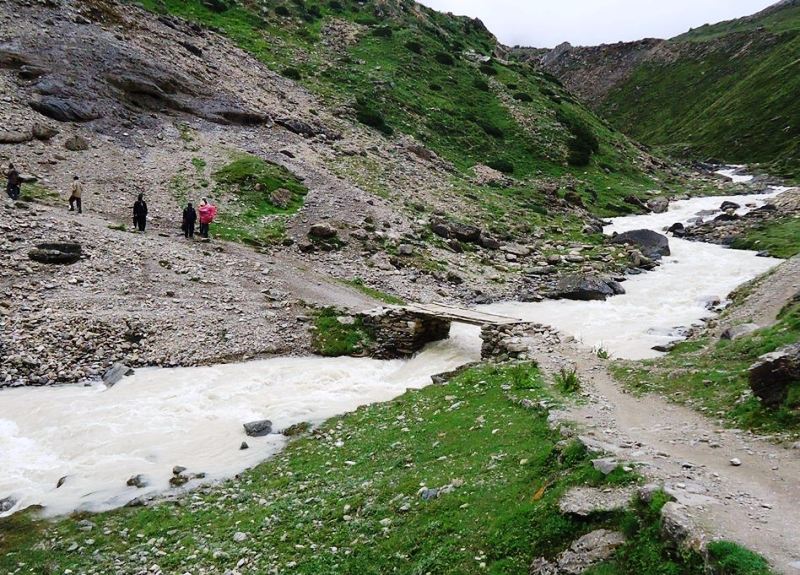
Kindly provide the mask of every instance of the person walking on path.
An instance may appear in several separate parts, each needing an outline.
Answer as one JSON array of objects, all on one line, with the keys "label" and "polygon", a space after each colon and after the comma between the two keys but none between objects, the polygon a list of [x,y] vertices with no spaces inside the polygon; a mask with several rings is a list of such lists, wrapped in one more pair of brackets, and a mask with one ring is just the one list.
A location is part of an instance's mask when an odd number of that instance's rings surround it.
[{"label": "person walking on path", "polygon": [[189,202],[183,212],[182,228],[186,239],[194,238],[194,231],[197,218],[197,213],[191,202]]},{"label": "person walking on path", "polygon": [[77,204],[77,210],[80,215],[82,212],[82,206],[81,199],[83,190],[82,185],[77,175],[74,175],[71,191],[71,195],[69,201],[70,206],[69,211],[75,211],[75,207]]},{"label": "person walking on path", "polygon": [[143,199],[143,194],[139,194],[137,200],[133,206],[133,222],[134,228],[141,232],[145,232],[148,209],[146,203]]},{"label": "person walking on path", "polygon": [[217,210],[216,206],[209,204],[207,200],[203,198],[202,202],[198,209],[200,224],[200,235],[204,238],[209,238],[209,226],[216,216]]},{"label": "person walking on path", "polygon": [[6,174],[7,178],[7,183],[6,192],[11,199],[15,201],[19,198],[20,192],[21,178],[19,173],[16,169],[13,164],[9,164],[8,170]]}]

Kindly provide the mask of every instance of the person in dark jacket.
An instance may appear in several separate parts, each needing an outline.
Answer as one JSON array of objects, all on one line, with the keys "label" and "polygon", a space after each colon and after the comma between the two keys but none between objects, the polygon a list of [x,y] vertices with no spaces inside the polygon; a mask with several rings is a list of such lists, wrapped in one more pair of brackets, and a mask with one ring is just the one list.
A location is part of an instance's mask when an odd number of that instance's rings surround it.
[{"label": "person in dark jacket", "polygon": [[197,220],[197,213],[191,202],[189,202],[183,212],[182,228],[184,232],[185,238],[189,239],[194,237],[195,224]]},{"label": "person in dark jacket", "polygon": [[21,178],[19,173],[16,169],[13,164],[9,164],[8,170],[6,174],[7,178],[7,185],[6,190],[8,195],[11,199],[16,201],[19,197],[20,193]]},{"label": "person in dark jacket", "polygon": [[137,200],[133,206],[133,222],[134,228],[138,229],[140,232],[144,232],[146,227],[146,222],[148,210],[146,202],[143,199],[143,194],[139,194]]}]

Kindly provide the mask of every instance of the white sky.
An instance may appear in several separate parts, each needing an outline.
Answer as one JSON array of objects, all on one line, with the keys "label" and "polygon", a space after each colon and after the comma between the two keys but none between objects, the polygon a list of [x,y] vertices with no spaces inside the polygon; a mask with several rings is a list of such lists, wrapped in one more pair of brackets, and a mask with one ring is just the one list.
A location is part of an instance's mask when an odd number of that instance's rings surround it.
[{"label": "white sky", "polygon": [[669,38],[685,32],[690,28],[752,14],[776,2],[778,0],[419,0],[423,4],[438,10],[480,18],[502,43],[513,46],[552,47],[564,41],[577,45],[593,45],[640,39],[646,37]]}]

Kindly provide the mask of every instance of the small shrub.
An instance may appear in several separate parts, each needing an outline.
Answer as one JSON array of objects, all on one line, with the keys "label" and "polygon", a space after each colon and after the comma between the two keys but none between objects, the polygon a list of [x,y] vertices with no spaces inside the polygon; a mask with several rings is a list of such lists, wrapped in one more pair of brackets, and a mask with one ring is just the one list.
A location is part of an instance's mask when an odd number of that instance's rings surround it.
[{"label": "small shrub", "polygon": [[408,50],[414,53],[418,54],[422,54],[423,50],[422,44],[416,41],[407,41],[404,45]]},{"label": "small shrub", "polygon": [[373,26],[379,24],[378,20],[375,16],[369,15],[359,15],[353,20],[358,24],[369,26]]},{"label": "small shrub", "polygon": [[518,89],[518,85],[515,83],[508,83],[506,86],[508,90],[514,91]]},{"label": "small shrub", "polygon": [[438,52],[435,56],[436,61],[441,64],[447,66],[454,66],[455,62],[454,58],[449,54],[445,52]]},{"label": "small shrub", "polygon": [[369,103],[364,99],[358,99],[356,105],[356,120],[363,124],[378,130],[386,135],[392,135],[393,130],[390,126],[386,124],[383,114],[377,110],[373,108],[371,103]]},{"label": "small shrub", "polygon": [[493,159],[488,162],[487,165],[492,168],[506,174],[514,174],[514,165],[509,161],[504,159],[498,158],[500,159]]},{"label": "small shrub", "polygon": [[341,3],[337,0],[331,0],[328,4],[329,8],[333,11],[338,12],[342,12],[344,8],[343,7]]},{"label": "small shrub", "polygon": [[372,29],[372,35],[376,37],[383,38],[391,38],[393,34],[392,28],[388,26],[383,26]]},{"label": "small shrub", "polygon": [[518,92],[514,94],[514,99],[518,101],[525,102],[529,103],[533,101],[533,99],[528,93],[522,92]]},{"label": "small shrub", "polygon": [[555,377],[556,385],[561,392],[570,394],[579,392],[581,388],[581,383],[579,377],[578,377],[576,368],[569,369],[561,368],[560,372]]},{"label": "small shrub", "polygon": [[[486,134],[491,136],[497,139],[504,139],[505,135],[502,129],[497,126],[485,121],[479,123],[480,126]],[[513,171],[513,165],[512,168]]]},{"label": "small shrub", "polygon": [[441,85],[433,83],[429,84],[429,86],[430,90],[438,92],[443,90],[443,88]]},{"label": "small shrub", "polygon": [[491,63],[483,63],[479,68],[481,72],[487,75],[492,76],[497,76],[498,72]]},{"label": "small shrub", "polygon": [[583,120],[567,113],[560,109],[557,116],[558,121],[570,132],[571,138],[568,143],[569,154],[568,157],[568,163],[573,166],[586,166],[590,163],[592,154],[599,151],[599,141],[589,125]]},{"label": "small shrub", "polygon": [[292,67],[288,67],[283,69],[281,73],[284,77],[293,80],[298,81],[302,79],[302,75],[300,71],[296,68]]},{"label": "small shrub", "polygon": [[287,17],[291,16],[291,13],[287,7],[281,5],[276,7],[275,10],[276,15],[283,17]]},{"label": "small shrub", "polygon": [[610,353],[606,349],[601,346],[596,349],[596,354],[599,359],[601,359],[606,360],[610,358]]},{"label": "small shrub", "polygon": [[773,572],[764,558],[734,543],[726,541],[715,541],[708,545],[709,557],[713,566],[713,572],[726,575],[769,575]]},{"label": "small shrub", "polygon": [[474,80],[473,85],[475,88],[479,90],[484,92],[488,92],[490,91],[490,87],[488,83],[481,79],[479,78]]}]

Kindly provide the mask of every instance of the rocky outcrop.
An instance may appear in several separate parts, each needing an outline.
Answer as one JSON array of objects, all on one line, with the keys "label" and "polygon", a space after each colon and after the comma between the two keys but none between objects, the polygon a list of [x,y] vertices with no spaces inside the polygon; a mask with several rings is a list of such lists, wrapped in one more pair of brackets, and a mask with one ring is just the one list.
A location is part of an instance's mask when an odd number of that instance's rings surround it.
[{"label": "rocky outcrop", "polygon": [[540,324],[520,322],[512,324],[488,324],[482,327],[481,332],[482,345],[481,350],[482,359],[530,359],[530,353],[537,343],[542,341],[554,344],[559,344],[560,340],[557,330]]},{"label": "rocky outcrop", "polygon": [[634,230],[615,235],[611,240],[611,244],[626,244],[635,246],[641,251],[643,255],[651,259],[658,259],[664,256],[670,256],[670,252],[669,241],[667,237],[654,231],[645,229]]},{"label": "rocky outcrop", "polygon": [[571,489],[559,502],[560,513],[584,517],[597,513],[608,513],[626,509],[630,504],[635,492],[635,489],[624,489],[612,490],[593,488],[576,487]]},{"label": "rocky outcrop", "polygon": [[800,344],[794,344],[764,355],[754,364],[749,368],[749,384],[754,394],[766,407],[777,408],[787,399],[789,388],[792,384],[800,384]]},{"label": "rocky outcrop", "polygon": [[593,566],[612,557],[615,551],[625,543],[625,538],[622,533],[604,529],[600,529],[589,533],[574,541],[570,547],[559,555],[554,563],[542,558],[536,559],[531,566],[529,573],[533,575],[580,575]]}]

